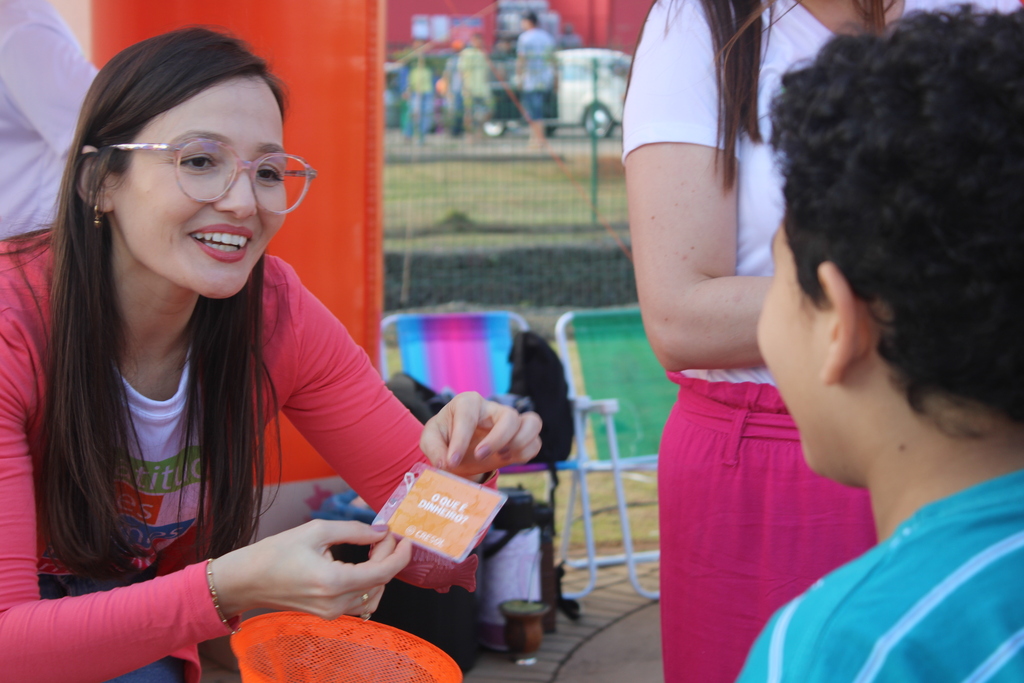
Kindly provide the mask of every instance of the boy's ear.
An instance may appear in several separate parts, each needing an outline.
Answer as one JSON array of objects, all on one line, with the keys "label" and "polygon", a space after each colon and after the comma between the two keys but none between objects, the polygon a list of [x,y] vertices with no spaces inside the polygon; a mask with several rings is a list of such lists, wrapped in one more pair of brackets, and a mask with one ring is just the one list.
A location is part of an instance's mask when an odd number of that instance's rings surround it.
[{"label": "boy's ear", "polygon": [[837,384],[842,380],[847,370],[866,355],[871,353],[876,345],[876,326],[866,303],[856,296],[845,276],[834,263],[825,261],[817,269],[818,278],[829,305],[827,351],[821,369],[821,380],[827,385]]},{"label": "boy's ear", "polygon": [[[91,176],[94,165],[96,162],[97,148],[91,145],[84,145],[81,151],[82,155],[85,157],[80,167],[76,184],[76,189],[80,199],[84,202],[90,202],[89,194],[88,180]],[[100,212],[106,212],[110,210],[106,189],[104,188],[97,199]]]}]

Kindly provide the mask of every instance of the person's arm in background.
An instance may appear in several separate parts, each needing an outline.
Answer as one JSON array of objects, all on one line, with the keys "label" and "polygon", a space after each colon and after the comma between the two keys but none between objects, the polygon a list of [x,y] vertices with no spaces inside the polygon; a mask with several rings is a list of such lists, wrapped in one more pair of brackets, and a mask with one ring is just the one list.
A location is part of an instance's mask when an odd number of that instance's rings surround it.
[{"label": "person's arm in background", "polygon": [[639,146],[625,159],[630,227],[639,298],[647,336],[658,359],[668,371],[760,366],[762,362],[756,341],[756,324],[770,278],[736,276],[737,203],[735,186],[725,191],[717,158],[722,151],[706,146],[693,144],[663,143]]},{"label": "person's arm in background", "polygon": [[658,359],[667,370],[720,369],[762,365],[755,338],[757,318],[768,286],[767,278],[736,277],[737,229],[737,185],[725,190],[720,160],[718,79],[715,70],[716,53],[701,3],[694,0],[661,1],[652,6],[634,58],[624,115],[623,132],[630,229],[639,297],[647,336]]},{"label": "person's arm in background", "polygon": [[14,30],[0,48],[0,78],[17,106],[51,148],[59,155],[65,155],[73,136],[82,102],[97,70],[82,54],[79,46],[57,28],[39,24],[27,24]]},{"label": "person's arm in background", "polygon": [[515,71],[516,79],[513,85],[517,89],[522,90],[523,86],[523,81],[526,65],[526,54],[527,50],[524,47],[523,35],[521,34],[516,42],[516,50]]}]

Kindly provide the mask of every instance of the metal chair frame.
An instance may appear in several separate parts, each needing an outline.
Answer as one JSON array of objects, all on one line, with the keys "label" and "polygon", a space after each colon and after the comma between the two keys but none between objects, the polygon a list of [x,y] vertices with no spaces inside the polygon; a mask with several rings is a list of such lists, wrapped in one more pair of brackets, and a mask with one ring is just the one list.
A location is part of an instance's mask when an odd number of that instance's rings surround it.
[{"label": "metal chair frame", "polygon": [[[574,311],[562,315],[556,323],[556,341],[565,371],[573,413],[576,443],[576,456],[559,468],[572,472],[566,516],[560,547],[560,558],[569,566],[588,569],[588,582],[581,591],[563,596],[574,599],[585,596],[593,590],[596,584],[598,567],[626,564],[631,583],[639,595],[650,599],[659,599],[660,592],[646,589],[640,584],[636,566],[642,562],[654,562],[660,560],[660,551],[635,552],[621,473],[628,471],[657,471],[657,454],[623,458],[620,453],[615,418],[620,408],[619,402],[616,398],[594,399],[577,391],[578,384],[571,367],[567,330],[575,317]],[[590,496],[587,484],[587,475],[595,472],[610,472],[614,480],[624,553],[615,555],[598,555],[595,546]],[[610,457],[606,460],[599,460],[591,455],[586,444],[586,429],[590,416],[602,420],[605,427]],[[582,559],[574,559],[567,556],[577,490],[579,493],[587,556]]]}]

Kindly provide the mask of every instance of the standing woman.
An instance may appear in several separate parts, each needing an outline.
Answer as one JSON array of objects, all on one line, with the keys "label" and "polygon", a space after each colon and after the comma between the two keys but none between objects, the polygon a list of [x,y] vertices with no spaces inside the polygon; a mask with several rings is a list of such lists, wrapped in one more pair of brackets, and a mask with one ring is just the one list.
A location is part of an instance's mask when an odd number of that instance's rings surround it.
[{"label": "standing woman", "polygon": [[[772,271],[770,241],[782,218],[781,179],[766,141],[770,138],[768,111],[785,70],[811,56],[836,32],[877,31],[906,12],[949,6],[948,0],[720,0],[655,0],[636,52],[624,119],[624,156],[639,298],[649,341],[671,380],[679,385],[679,396],[663,434],[659,463],[662,633],[666,681],[726,682],[734,680],[757,633],[775,610],[831,570],[869,548],[875,541],[868,496],[813,474],[803,461],[798,435],[756,347],[756,324]],[[1009,11],[1019,6],[1017,0],[981,0],[980,5]]]},{"label": "standing woman", "polygon": [[[299,205],[315,173],[303,159],[285,154],[282,140],[283,88],[264,63],[235,38],[195,27],[159,36],[123,50],[101,70],[86,99],[62,183],[53,230],[0,244],[0,637],[0,678],[21,683],[123,681],[195,683],[200,679],[196,643],[231,632],[241,612],[258,607],[301,610],[327,618],[373,612],[385,583],[410,561],[408,541],[396,544],[386,529],[349,522],[316,521],[250,545],[262,507],[266,436],[281,410],[345,480],[378,510],[414,464],[427,461],[479,482],[502,463],[525,461],[539,450],[539,420],[464,393],[424,428],[392,396],[341,324],[300,282],[289,265],[263,253],[287,214]],[[356,566],[333,561],[328,548],[337,543],[376,544],[369,561]]]}]

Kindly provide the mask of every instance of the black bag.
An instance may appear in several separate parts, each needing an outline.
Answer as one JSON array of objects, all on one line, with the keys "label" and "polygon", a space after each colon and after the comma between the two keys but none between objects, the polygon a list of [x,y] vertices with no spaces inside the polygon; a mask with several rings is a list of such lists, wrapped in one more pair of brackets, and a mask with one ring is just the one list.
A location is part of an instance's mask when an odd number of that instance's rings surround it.
[{"label": "black bag", "polygon": [[[542,552],[544,547],[543,539],[546,532],[552,538],[555,530],[553,511],[555,507],[555,493],[558,483],[555,463],[566,460],[571,452],[574,434],[574,421],[562,361],[544,338],[532,332],[524,331],[516,335],[510,357],[512,372],[511,393],[529,397],[535,410],[544,421],[541,432],[542,446],[540,452],[531,462],[547,463],[551,476],[548,492],[549,511],[542,529]],[[546,599],[554,603],[572,620],[579,620],[580,608],[578,601],[563,598],[561,586],[564,567],[550,567],[550,576],[541,579],[549,594]],[[545,628],[547,632],[554,631],[554,611],[552,611]],[[549,563],[553,566],[553,549],[548,549]]]},{"label": "black bag", "polygon": [[399,372],[394,374],[385,384],[399,400],[420,422],[425,423],[436,414],[454,397],[449,393],[439,394],[405,373]]},{"label": "black bag", "polygon": [[541,435],[542,445],[539,454],[529,462],[548,463],[554,470],[554,463],[566,460],[572,448],[574,432],[573,416],[563,366],[557,354],[542,336],[530,331],[521,331],[515,336],[510,358],[512,373],[510,393],[531,398],[534,409],[543,421]]}]

